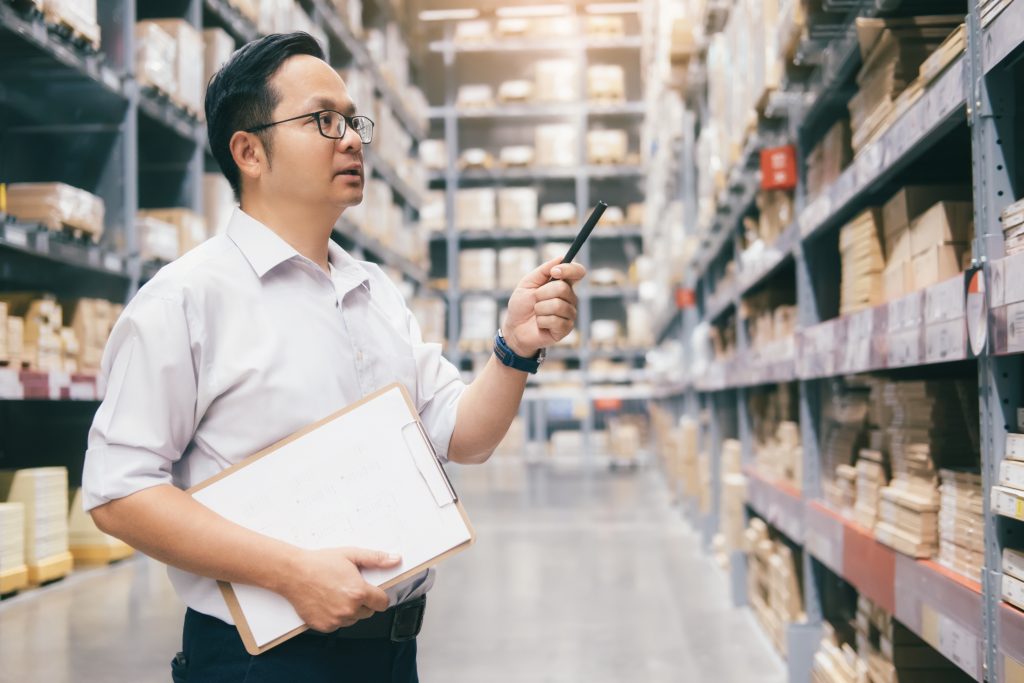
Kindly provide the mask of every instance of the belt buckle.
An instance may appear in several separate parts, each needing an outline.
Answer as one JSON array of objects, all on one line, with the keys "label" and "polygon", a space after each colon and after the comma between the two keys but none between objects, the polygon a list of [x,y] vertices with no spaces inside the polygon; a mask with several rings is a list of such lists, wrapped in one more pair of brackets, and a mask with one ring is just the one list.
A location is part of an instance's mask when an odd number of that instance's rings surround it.
[{"label": "belt buckle", "polygon": [[391,626],[390,641],[395,642],[405,642],[415,639],[420,632],[424,615],[426,598],[423,596],[397,606]]}]

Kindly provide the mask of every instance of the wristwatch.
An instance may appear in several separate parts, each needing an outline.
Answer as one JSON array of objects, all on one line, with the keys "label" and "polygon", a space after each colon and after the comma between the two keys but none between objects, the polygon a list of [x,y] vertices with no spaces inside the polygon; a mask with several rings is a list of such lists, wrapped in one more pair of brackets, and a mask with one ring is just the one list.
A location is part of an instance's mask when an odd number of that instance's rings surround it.
[{"label": "wristwatch", "polygon": [[541,348],[535,356],[529,358],[517,355],[508,345],[499,327],[494,342],[494,353],[498,360],[505,366],[532,374],[535,374],[546,357],[546,349]]}]

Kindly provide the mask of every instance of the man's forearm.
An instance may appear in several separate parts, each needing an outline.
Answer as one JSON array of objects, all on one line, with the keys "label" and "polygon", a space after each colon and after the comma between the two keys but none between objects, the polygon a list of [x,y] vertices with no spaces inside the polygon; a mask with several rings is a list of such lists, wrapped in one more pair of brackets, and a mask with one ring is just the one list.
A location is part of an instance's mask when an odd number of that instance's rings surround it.
[{"label": "man's forearm", "polygon": [[492,354],[483,370],[467,388],[459,401],[456,424],[449,448],[449,460],[465,464],[474,464],[486,461],[505,435],[513,419],[517,415],[528,375],[527,373],[504,366]]},{"label": "man's forearm", "polygon": [[257,586],[281,593],[286,581],[294,578],[298,548],[246,529],[218,515],[195,500],[185,492],[170,485],[163,485],[140,491],[124,498],[112,501],[91,511],[94,519],[101,529],[155,559],[188,572],[215,579]]}]

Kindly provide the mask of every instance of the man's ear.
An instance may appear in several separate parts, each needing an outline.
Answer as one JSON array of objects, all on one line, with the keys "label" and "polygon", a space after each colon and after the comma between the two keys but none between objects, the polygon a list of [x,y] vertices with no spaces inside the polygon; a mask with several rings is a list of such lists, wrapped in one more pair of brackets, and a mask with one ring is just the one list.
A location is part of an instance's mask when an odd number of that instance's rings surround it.
[{"label": "man's ear", "polygon": [[237,130],[232,136],[229,142],[229,149],[240,173],[241,179],[247,178],[251,181],[257,180],[269,166],[269,160],[261,139],[257,134]]}]

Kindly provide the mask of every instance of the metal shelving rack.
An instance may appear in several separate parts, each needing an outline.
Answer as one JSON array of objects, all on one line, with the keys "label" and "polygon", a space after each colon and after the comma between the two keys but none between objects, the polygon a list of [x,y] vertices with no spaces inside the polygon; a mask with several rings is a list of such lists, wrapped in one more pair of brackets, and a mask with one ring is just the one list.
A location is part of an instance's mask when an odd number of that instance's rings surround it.
[{"label": "metal shelving rack", "polygon": [[[148,18],[181,17],[197,28],[221,27],[240,45],[259,36],[256,26],[224,0],[180,0],[171,4],[145,0],[102,0],[97,4],[102,43],[98,54],[86,51],[52,32],[37,13],[25,10],[29,3],[1,0],[0,5],[0,57],[3,63],[0,114],[0,178],[4,181],[62,181],[93,192],[106,202],[104,238],[96,245],[83,243],[0,214],[0,288],[19,291],[46,291],[61,297],[98,297],[124,303],[154,274],[160,265],[140,262],[134,219],[138,207],[182,206],[202,213],[202,173],[218,171],[207,144],[205,124],[179,108],[142,90],[135,78],[135,21]],[[0,468],[67,464],[73,485],[78,485],[88,429],[99,398],[94,378],[50,376],[50,391],[31,392],[24,398],[0,398]],[[423,137],[425,127],[381,73],[366,48],[329,3],[322,0],[301,0],[299,4],[327,34],[325,49],[332,66],[356,68],[371,73],[376,95],[386,102],[416,143]],[[395,267],[417,291],[431,293],[425,269],[360,231],[342,217],[333,237],[358,257]],[[420,195],[386,162],[367,147],[367,168],[392,188],[395,202],[402,206],[410,223],[418,214]],[[363,7],[367,27],[394,16],[389,0],[374,0]],[[14,369],[0,368],[0,373],[19,373]]]},{"label": "metal shelving rack", "polygon": [[[749,208],[748,185],[757,179],[749,173],[719,199],[717,216],[692,261],[686,284],[698,292],[698,307],[664,313],[658,321],[657,337],[688,343],[697,324],[714,322],[738,308],[748,294],[784,278],[795,281],[800,324],[790,357],[766,364],[752,357],[743,324],[736,320],[737,354],[730,362],[715,362],[657,390],[660,403],[675,416],[708,417],[701,430],[699,450],[711,453],[714,500],[710,514],[701,516],[681,493],[683,506],[708,543],[718,528],[719,457],[723,437],[739,438],[748,481],[747,507],[803,550],[805,622],[788,627],[789,681],[807,681],[822,631],[824,574],[837,575],[896,617],[977,681],[1006,681],[1024,671],[1024,613],[1000,600],[1001,550],[1011,541],[1019,546],[1024,530],[1024,513],[1013,519],[993,513],[988,506],[1009,431],[1016,431],[1016,408],[1021,405],[1023,342],[1013,325],[1014,303],[1024,300],[1017,273],[1024,272],[1024,254],[1005,257],[999,213],[1024,193],[1020,172],[1024,146],[1016,134],[1020,120],[1015,87],[1024,71],[1024,0],[1014,0],[984,28],[977,0],[969,0],[966,21],[967,48],[883,136],[860,153],[834,184],[809,203],[802,185],[796,191],[796,218],[756,271],[740,271],[735,285],[716,289],[718,267],[738,245],[739,220]],[[874,540],[872,532],[836,514],[821,501],[822,394],[826,380],[878,371],[926,376],[955,371],[977,375],[980,399],[981,465],[985,498],[985,566],[980,582],[963,578],[930,561],[914,560]],[[968,273],[875,308],[842,317],[822,301],[837,296],[837,229],[862,209],[917,178],[938,155],[970,148],[976,231],[973,266]],[[786,382],[797,383],[803,454],[801,489],[767,479],[753,469],[752,424],[746,401],[750,388]],[[810,88],[795,95],[802,105],[793,110],[787,127],[802,160],[827,126],[828,110],[844,104],[858,59],[843,30],[827,43],[829,54]],[[980,353],[972,353],[967,337],[968,313],[964,305],[968,275],[980,269],[989,295],[982,313],[988,339]],[[737,551],[730,561],[734,603],[746,604],[746,559]],[[851,15],[873,16],[902,4],[867,0],[853,7]],[[951,332],[941,344],[932,332],[945,326]],[[693,185],[682,188],[685,201],[693,200]],[[928,6],[913,5],[911,13],[928,14]]]},{"label": "metal shelving rack", "polygon": [[[430,108],[430,117],[443,134],[448,156],[446,169],[430,173],[431,186],[446,190],[446,232],[431,239],[444,249],[448,287],[448,357],[459,366],[474,355],[459,350],[460,302],[464,295],[490,294],[507,301],[510,291],[476,292],[461,289],[458,270],[458,253],[463,246],[540,246],[548,242],[572,240],[578,228],[540,228],[529,231],[458,231],[455,226],[455,194],[456,188],[502,186],[505,181],[531,181],[540,185],[550,181],[571,183],[580,226],[599,197],[615,205],[617,196],[597,196],[591,188],[592,181],[617,180],[640,183],[645,172],[640,164],[586,165],[586,134],[591,120],[612,116],[625,127],[639,129],[646,111],[645,103],[631,100],[621,104],[601,104],[586,101],[586,73],[590,55],[612,50],[636,55],[637,68],[627,67],[627,79],[640,76],[639,54],[644,42],[639,34],[612,39],[585,37],[581,29],[572,40],[512,39],[492,41],[484,45],[460,45],[454,39],[454,23],[444,25],[444,39],[430,42],[427,47],[443,64],[444,102]],[[551,52],[575,60],[579,80],[578,89],[583,102],[540,104],[510,104],[481,109],[461,110],[456,105],[460,60],[486,54],[515,56],[527,60],[551,56]],[[521,412],[531,423],[528,432],[534,450],[549,437],[544,401],[559,399],[580,399],[586,402],[586,411],[581,423],[584,453],[588,460],[594,451],[592,436],[595,426],[594,398],[613,397],[646,399],[648,393],[590,386],[601,377],[590,377],[588,367],[594,358],[617,358],[641,363],[644,351],[628,349],[614,352],[590,348],[589,335],[594,303],[600,299],[635,300],[638,295],[636,286],[597,287],[586,280],[576,289],[579,299],[577,330],[581,340],[578,348],[550,348],[548,358],[578,361],[579,373],[566,373],[584,382],[579,391],[555,391],[545,387],[541,376],[531,380]],[[460,127],[467,122],[487,122],[496,126],[547,121],[574,121],[578,132],[578,166],[563,168],[535,168],[459,169]],[[633,242],[639,253],[642,240],[641,226],[620,226],[597,229],[576,260],[589,268],[593,243],[600,241]]]}]

